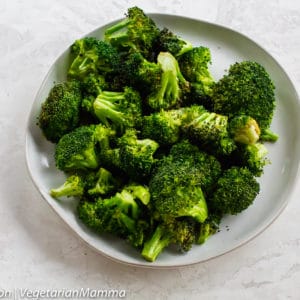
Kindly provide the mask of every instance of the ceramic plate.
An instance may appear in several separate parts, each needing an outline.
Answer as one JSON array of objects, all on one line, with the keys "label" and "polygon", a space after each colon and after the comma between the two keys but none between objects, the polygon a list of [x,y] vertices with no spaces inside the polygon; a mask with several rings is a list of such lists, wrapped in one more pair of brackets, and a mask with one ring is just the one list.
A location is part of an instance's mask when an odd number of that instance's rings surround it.
[{"label": "ceramic plate", "polygon": [[[28,122],[26,149],[27,164],[33,181],[43,197],[55,211],[68,225],[73,231],[89,245],[104,255],[117,261],[133,265],[153,267],[171,267],[188,265],[201,262],[223,254],[245,243],[266,229],[283,210],[287,203],[296,180],[299,165],[300,143],[299,139],[300,111],[298,96],[288,76],[275,59],[254,41],[237,32],[221,26],[201,21],[178,16],[159,14],[150,14],[160,27],[166,27],[185,39],[191,41],[195,46],[202,45],[210,48],[212,56],[211,70],[213,77],[217,80],[224,74],[229,65],[237,61],[248,60],[253,60],[263,65],[269,73],[276,86],[276,97],[277,105],[273,122],[272,129],[281,136],[277,143],[268,145],[270,159],[273,163],[267,166],[263,175],[260,179],[261,191],[254,204],[241,214],[224,218],[219,232],[210,238],[205,244],[200,246],[196,245],[187,254],[179,254],[171,250],[164,251],[154,263],[148,263],[141,257],[139,253],[124,242],[116,238],[95,235],[79,222],[74,213],[77,204],[72,198],[67,201],[58,201],[49,196],[48,191],[53,187],[60,185],[64,180],[64,175],[56,169],[53,157],[54,149],[53,145],[45,140],[36,124],[37,117],[41,106],[54,82],[64,81],[70,61],[69,49],[62,53],[51,67],[34,100]],[[87,35],[102,38],[105,29],[110,23],[91,32]]]}]

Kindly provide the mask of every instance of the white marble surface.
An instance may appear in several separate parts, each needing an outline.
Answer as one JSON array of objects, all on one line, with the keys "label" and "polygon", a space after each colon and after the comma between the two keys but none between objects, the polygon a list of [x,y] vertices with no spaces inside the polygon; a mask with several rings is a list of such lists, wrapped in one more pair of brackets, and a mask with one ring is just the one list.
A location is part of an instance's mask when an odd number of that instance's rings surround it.
[{"label": "white marble surface", "polygon": [[44,289],[71,289],[85,287],[100,289],[125,289],[127,299],[268,299],[300,299],[300,236],[299,225],[300,205],[298,201],[300,194],[299,184],[291,198],[289,205],[273,225],[257,238],[246,245],[226,255],[198,265],[170,270],[156,270],[128,267],[111,261],[92,251],[75,236],[53,212],[35,189],[27,173],[24,151],[24,140],[27,117],[35,95],[47,71],[55,59],[74,39],[95,28],[122,15],[129,6],[137,5],[149,12],[162,12],[180,14],[215,22],[238,30],[254,39],[261,44],[281,63],[297,87],[300,83],[300,2],[296,0],[250,0],[246,1],[230,0],[226,1],[218,0],[203,1],[187,0],[118,1],[90,0],[86,1],[70,0],[66,1],[50,0],[37,1],[29,0],[0,0],[0,134],[1,138],[0,155],[1,166],[0,171],[0,289],[11,291],[15,288]]}]

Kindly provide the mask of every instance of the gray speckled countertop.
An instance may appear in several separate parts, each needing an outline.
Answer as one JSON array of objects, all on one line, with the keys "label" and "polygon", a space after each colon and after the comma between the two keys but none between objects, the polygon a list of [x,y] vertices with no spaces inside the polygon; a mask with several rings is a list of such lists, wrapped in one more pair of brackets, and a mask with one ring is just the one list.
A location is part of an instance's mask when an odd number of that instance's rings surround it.
[{"label": "gray speckled countertop", "polygon": [[286,209],[276,221],[261,235],[246,245],[223,256],[210,261],[192,266],[170,270],[155,270],[130,267],[110,261],[91,250],[70,231],[42,198],[34,187],[26,170],[24,143],[27,118],[35,95],[47,71],[55,59],[74,39],[111,20],[121,17],[128,7],[138,5],[148,12],[172,13],[197,18],[224,25],[242,32],[255,40],[274,56],[285,69],[297,87],[300,83],[300,2],[296,0],[250,0],[246,1],[232,0],[227,1],[217,0],[204,1],[186,0],[118,1],[90,0],[86,1],[70,0],[65,1],[51,0],[0,0],[0,134],[1,138],[0,157],[1,162],[0,177],[0,297],[6,292],[16,289],[73,289],[77,288],[114,289],[125,289],[127,299],[263,299],[300,299],[300,235],[299,226],[300,206],[299,202],[300,188],[296,188]]}]

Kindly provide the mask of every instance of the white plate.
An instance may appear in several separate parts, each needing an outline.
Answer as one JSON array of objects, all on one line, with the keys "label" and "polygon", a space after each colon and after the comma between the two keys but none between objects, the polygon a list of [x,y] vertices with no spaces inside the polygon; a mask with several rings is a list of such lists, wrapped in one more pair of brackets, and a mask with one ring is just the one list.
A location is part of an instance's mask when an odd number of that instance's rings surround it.
[{"label": "white plate", "polygon": [[[107,257],[124,263],[141,266],[156,267],[170,267],[188,265],[201,262],[223,254],[245,243],[266,229],[283,210],[287,203],[292,189],[295,184],[299,164],[300,144],[298,128],[300,128],[300,109],[298,97],[294,87],[287,75],[277,62],[263,48],[253,41],[239,33],[221,26],[183,17],[160,14],[150,14],[160,27],[164,26],[196,45],[203,45],[211,48],[212,60],[211,71],[215,79],[219,79],[233,62],[245,60],[253,60],[258,62],[266,68],[275,84],[277,105],[272,128],[281,137],[275,145],[268,144],[269,154],[272,164],[266,167],[264,175],[260,179],[261,191],[254,204],[248,209],[237,216],[225,217],[221,225],[221,231],[213,236],[202,246],[195,245],[187,254],[179,254],[169,250],[164,251],[154,263],[149,263],[144,260],[137,251],[122,241],[115,238],[93,234],[78,221],[74,213],[76,205],[72,199],[66,202],[54,200],[48,193],[49,189],[57,186],[64,181],[64,176],[60,171],[56,170],[53,157],[54,149],[53,145],[46,141],[36,123],[36,119],[39,113],[41,104],[45,99],[54,82],[66,80],[66,73],[70,62],[68,49],[55,61],[38,92],[32,107],[28,123],[26,146],[26,154],[28,167],[34,183],[43,197],[62,219],[69,225],[71,229],[89,245]],[[111,25],[111,23],[88,34],[90,36],[101,38],[106,27]]]}]

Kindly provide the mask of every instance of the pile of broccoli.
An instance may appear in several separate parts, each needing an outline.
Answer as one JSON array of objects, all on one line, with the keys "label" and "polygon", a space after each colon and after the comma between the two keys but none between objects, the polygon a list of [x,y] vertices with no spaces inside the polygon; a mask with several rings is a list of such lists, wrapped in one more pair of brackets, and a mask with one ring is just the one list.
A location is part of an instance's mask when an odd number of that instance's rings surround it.
[{"label": "pile of broccoli", "polygon": [[71,48],[71,61],[66,81],[54,85],[41,107],[37,122],[47,140],[55,144],[55,161],[57,168],[66,173],[67,179],[61,186],[53,188],[49,193],[56,199],[73,196],[78,199],[77,215],[80,222],[99,234],[108,233],[125,240],[140,252],[142,257],[152,263],[166,247],[174,244],[180,251],[187,252],[195,244],[203,244],[209,237],[217,232],[223,217],[228,214],[236,215],[249,207],[254,201],[260,189],[257,177],[262,176],[265,165],[269,163],[265,142],[275,142],[278,137],[270,128],[275,106],[274,85],[263,65],[253,61],[243,61],[234,63],[220,81],[215,81],[210,72],[211,56],[210,49],[204,46],[194,46],[166,28],[160,29],[139,7],[131,7],[128,11],[124,20],[106,29],[103,41],[93,37],[86,37],[75,41]]}]

